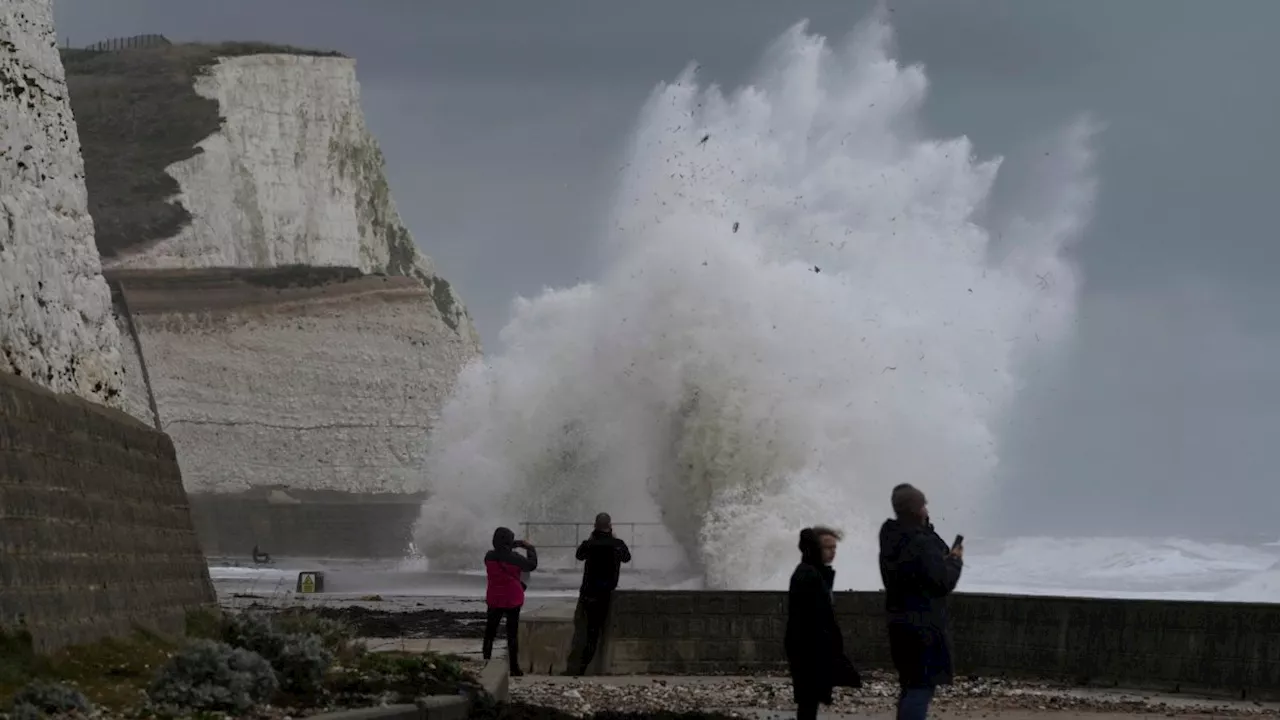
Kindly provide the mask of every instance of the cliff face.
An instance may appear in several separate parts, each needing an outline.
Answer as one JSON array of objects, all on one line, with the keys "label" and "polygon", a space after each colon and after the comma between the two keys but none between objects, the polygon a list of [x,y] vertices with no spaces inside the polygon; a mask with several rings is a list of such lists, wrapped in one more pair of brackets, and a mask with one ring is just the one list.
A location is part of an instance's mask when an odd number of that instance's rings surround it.
[{"label": "cliff face", "polygon": [[68,104],[67,88],[53,30],[51,5],[48,0],[8,0],[0,17],[0,370],[26,378],[57,392],[68,392],[104,404],[119,405],[123,383],[118,333],[110,311],[110,301],[94,242],[93,224],[87,211],[84,172],[77,129]]},{"label": "cliff face", "polygon": [[429,432],[462,367],[480,354],[478,337],[457,294],[416,248],[394,205],[378,146],[363,122],[353,60],[328,54],[243,44],[173,46],[116,52],[66,51],[68,82],[85,149],[88,191],[122,342],[127,381],[121,402],[136,417],[159,426],[173,437],[205,551],[212,554],[243,554],[256,544],[277,555],[393,554],[403,552],[418,507]]},{"label": "cliff face", "polygon": [[[462,303],[448,282],[437,276],[428,257],[419,252],[399,216],[385,176],[383,154],[364,123],[354,59],[306,51],[280,52],[268,45],[228,44],[176,46],[114,53],[68,53],[72,98],[90,158],[89,189],[100,228],[99,246],[107,269],[156,269],[226,267],[263,268],[299,265],[353,267],[365,272],[419,277],[427,286],[443,318],[466,342],[477,343],[477,336]],[[141,102],[119,103],[122,89]],[[137,152],[124,155],[122,143]]]},{"label": "cliff face", "polygon": [[[163,427],[180,451],[188,490],[195,492],[243,492],[264,484],[297,490],[363,493],[412,493],[420,486],[428,433],[462,366],[474,357],[468,346],[447,339],[454,335],[437,312],[427,289],[417,278],[361,275],[356,269],[292,267],[262,270],[108,271],[137,332]],[[130,374],[127,392],[129,411],[148,418],[148,390],[140,372]]]}]

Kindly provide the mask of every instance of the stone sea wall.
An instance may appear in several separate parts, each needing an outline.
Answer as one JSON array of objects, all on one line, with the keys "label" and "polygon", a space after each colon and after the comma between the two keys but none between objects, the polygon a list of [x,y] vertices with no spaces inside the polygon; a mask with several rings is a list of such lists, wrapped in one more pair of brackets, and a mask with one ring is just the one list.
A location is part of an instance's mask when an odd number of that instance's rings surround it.
[{"label": "stone sea wall", "polygon": [[25,627],[39,651],[91,641],[107,635],[125,635],[140,627],[173,634],[184,633],[186,612],[215,602],[212,586],[195,531],[173,446],[169,438],[122,413],[69,395],[57,395],[13,375],[0,373],[0,588],[0,628]]},{"label": "stone sea wall", "polygon": [[[960,675],[1060,678],[1072,682],[1179,692],[1205,691],[1249,698],[1280,698],[1280,604],[1260,604],[956,594],[951,603],[954,663]],[[784,669],[785,592],[619,592],[614,604],[602,670],[609,673],[705,674]],[[891,668],[881,592],[853,592],[836,594],[836,609],[852,660],[864,667]]]}]

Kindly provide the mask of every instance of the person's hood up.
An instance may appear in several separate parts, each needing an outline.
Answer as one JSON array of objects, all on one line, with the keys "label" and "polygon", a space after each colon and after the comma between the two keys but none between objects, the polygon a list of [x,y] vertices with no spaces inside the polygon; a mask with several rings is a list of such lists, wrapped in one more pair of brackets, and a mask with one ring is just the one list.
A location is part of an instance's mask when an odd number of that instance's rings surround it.
[{"label": "person's hood up", "polygon": [[511,529],[504,527],[497,527],[494,532],[492,541],[494,550],[507,550],[512,548],[515,540],[515,534]]},{"label": "person's hood up", "polygon": [[881,558],[892,559],[898,557],[914,536],[925,529],[924,526],[907,523],[895,518],[889,518],[883,524],[879,533],[880,553]]},{"label": "person's hood up", "polygon": [[811,565],[818,567],[824,567],[822,556],[821,542],[819,536],[810,528],[804,528],[800,533],[798,547],[801,553],[802,562]]}]

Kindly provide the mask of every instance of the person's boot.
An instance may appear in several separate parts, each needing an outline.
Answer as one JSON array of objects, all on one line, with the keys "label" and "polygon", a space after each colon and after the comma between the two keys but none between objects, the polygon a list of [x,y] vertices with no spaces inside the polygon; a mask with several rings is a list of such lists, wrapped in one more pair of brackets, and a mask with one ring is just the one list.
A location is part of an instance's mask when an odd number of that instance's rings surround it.
[{"label": "person's boot", "polygon": [[509,669],[509,677],[523,677],[524,675],[523,671],[518,666],[513,663]]}]

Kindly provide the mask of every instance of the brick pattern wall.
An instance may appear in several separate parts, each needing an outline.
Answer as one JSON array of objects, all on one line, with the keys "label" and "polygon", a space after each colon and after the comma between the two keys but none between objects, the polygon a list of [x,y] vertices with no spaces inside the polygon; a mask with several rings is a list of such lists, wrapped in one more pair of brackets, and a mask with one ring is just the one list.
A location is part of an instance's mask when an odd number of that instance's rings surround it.
[{"label": "brick pattern wall", "polygon": [[[957,594],[951,601],[953,656],[959,674],[1055,677],[1075,682],[1168,690],[1205,690],[1259,697],[1280,697],[1280,604],[1246,604]],[[702,673],[784,669],[785,592],[619,592],[608,636],[607,667],[610,673]],[[880,592],[838,593],[837,612],[851,656],[859,666],[887,668],[890,664]]]},{"label": "brick pattern wall", "polygon": [[90,641],[107,635],[129,633],[138,625],[169,633],[182,633],[186,610],[214,602],[213,588],[196,539],[174,450],[169,438],[123,413],[65,395],[57,395],[10,375],[0,373],[0,625],[11,627],[24,621],[40,651]]}]

